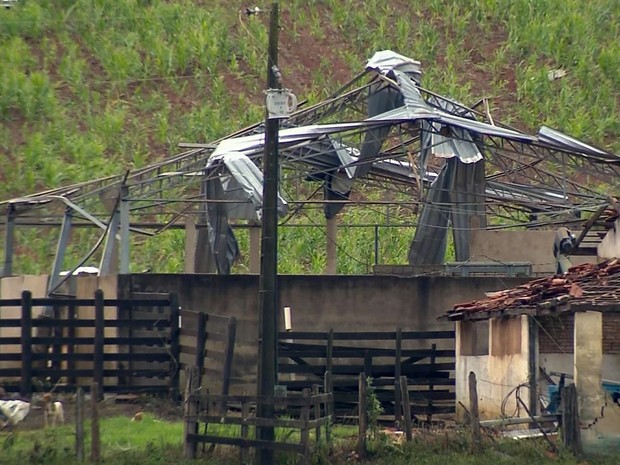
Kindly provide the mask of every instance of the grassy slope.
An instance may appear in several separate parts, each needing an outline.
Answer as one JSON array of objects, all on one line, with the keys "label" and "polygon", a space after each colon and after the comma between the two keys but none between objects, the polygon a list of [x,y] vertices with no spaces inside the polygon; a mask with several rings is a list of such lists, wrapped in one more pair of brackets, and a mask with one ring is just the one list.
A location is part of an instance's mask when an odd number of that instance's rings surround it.
[{"label": "grassy slope", "polygon": [[[0,154],[4,167],[0,172],[0,199],[139,167],[175,153],[178,141],[209,141],[259,119],[264,76],[267,17],[249,18],[239,12],[249,4],[240,1],[208,0],[76,0],[25,0],[16,8],[0,11]],[[471,104],[482,96],[491,97],[493,116],[530,131],[545,123],[620,153],[620,33],[620,3],[614,0],[538,0],[431,0],[427,2],[338,0],[281,1],[282,21],[280,60],[286,85],[313,102],[333,90],[362,68],[364,61],[376,50],[388,48],[423,61],[425,86]],[[321,272],[324,260],[322,231],[283,228],[281,272]],[[182,267],[182,234],[172,231],[144,246],[133,268],[139,271],[147,265],[155,271],[179,271]],[[21,254],[15,264],[17,272],[48,272],[56,234],[20,233]],[[372,260],[372,229],[343,231],[340,272],[366,272]],[[412,230],[381,230],[381,252],[384,262],[404,262]],[[342,222],[383,222],[385,212],[349,209]],[[73,245],[72,254],[83,254],[93,233],[79,232],[85,246]],[[562,80],[548,81],[549,69],[563,68],[569,73]],[[392,218],[411,222],[407,212],[389,212]],[[321,223],[319,212],[310,212],[311,221]]]}]

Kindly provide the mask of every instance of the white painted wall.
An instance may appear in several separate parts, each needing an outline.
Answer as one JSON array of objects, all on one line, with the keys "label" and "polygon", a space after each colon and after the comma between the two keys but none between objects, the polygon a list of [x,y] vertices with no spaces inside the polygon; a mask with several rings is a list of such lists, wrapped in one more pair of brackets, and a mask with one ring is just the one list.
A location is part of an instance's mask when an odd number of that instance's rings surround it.
[{"label": "white painted wall", "polygon": [[[502,403],[506,397],[505,414],[526,415],[523,409],[518,409],[515,394],[512,390],[521,384],[528,382],[528,323],[527,316],[515,317],[520,320],[521,342],[520,352],[507,355],[492,355],[494,339],[498,337],[491,326],[489,333],[489,341],[490,355],[464,356],[460,354],[461,324],[457,322],[456,329],[456,385],[457,419],[463,419],[464,410],[460,403],[469,408],[469,396],[468,381],[469,371],[476,373],[477,383],[479,413],[481,419],[492,419],[499,418],[502,413]],[[529,405],[529,392],[527,387],[520,389],[520,395],[525,403]]]}]

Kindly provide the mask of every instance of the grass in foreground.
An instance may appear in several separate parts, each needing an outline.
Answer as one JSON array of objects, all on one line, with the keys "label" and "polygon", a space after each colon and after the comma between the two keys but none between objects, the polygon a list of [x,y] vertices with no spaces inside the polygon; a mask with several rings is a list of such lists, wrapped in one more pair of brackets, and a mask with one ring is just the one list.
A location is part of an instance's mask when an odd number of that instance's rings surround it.
[{"label": "grass in foreground", "polygon": [[[440,465],[448,464],[461,465],[513,465],[547,464],[576,465],[585,463],[564,450],[554,454],[548,452],[547,444],[538,440],[517,441],[511,440],[500,440],[487,443],[481,453],[472,454],[468,437],[461,431],[427,433],[418,432],[411,444],[397,444],[387,435],[379,433],[369,442],[369,457],[363,462],[372,465],[405,464]],[[133,422],[127,417],[104,418],[100,423],[102,462],[111,465],[140,464],[144,465],[206,463],[218,465],[238,463],[239,451],[232,448],[219,448],[212,454],[203,456],[195,461],[182,460],[183,426],[181,422],[167,422],[146,414],[143,421]],[[45,430],[19,431],[13,433],[0,432],[0,463],[4,465],[78,465],[74,450],[75,445],[73,425]],[[341,464],[357,461],[355,428],[337,426],[334,430],[334,455],[327,456],[323,447],[314,455],[313,464]],[[620,454],[607,457],[589,457],[587,463],[591,465],[612,465],[620,462]],[[276,464],[296,463],[293,455],[277,456]],[[87,462],[89,457],[90,428],[87,424],[86,453]]]}]

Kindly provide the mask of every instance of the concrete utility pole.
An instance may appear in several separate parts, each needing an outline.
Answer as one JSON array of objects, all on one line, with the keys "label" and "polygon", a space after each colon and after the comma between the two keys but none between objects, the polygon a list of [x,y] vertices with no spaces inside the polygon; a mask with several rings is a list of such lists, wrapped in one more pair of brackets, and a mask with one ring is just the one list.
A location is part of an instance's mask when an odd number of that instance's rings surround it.
[{"label": "concrete utility pole", "polygon": [[[258,396],[274,396],[277,372],[277,280],[278,176],[279,172],[278,163],[279,119],[270,117],[268,110],[266,110],[265,150],[263,160],[264,177],[262,215],[262,238],[260,274],[259,351],[258,382]],[[278,3],[272,3],[270,14],[269,44],[267,74],[267,90],[279,88],[277,63],[278,47]],[[258,455],[258,465],[273,465],[273,449],[261,448]],[[274,414],[273,404],[267,404],[259,401],[257,406],[259,418],[273,418]],[[273,441],[275,436],[273,427],[258,427],[258,440]]]}]

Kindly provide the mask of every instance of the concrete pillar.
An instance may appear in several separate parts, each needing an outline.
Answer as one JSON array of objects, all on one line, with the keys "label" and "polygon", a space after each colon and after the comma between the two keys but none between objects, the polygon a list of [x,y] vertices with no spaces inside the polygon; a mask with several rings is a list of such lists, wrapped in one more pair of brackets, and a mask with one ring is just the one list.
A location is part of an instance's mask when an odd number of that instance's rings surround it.
[{"label": "concrete pillar", "polygon": [[601,312],[588,311],[575,313],[574,324],[574,350],[575,382],[578,398],[580,420],[583,424],[590,422],[601,415],[601,407],[604,403],[604,397],[602,389],[602,363],[603,359],[602,340],[602,316]]},{"label": "concrete pillar", "polygon": [[196,261],[197,232],[195,217],[188,215],[185,219],[185,256],[184,273],[195,273],[196,269],[195,265]]},{"label": "concrete pillar", "polygon": [[260,265],[261,243],[261,228],[259,224],[254,224],[250,229],[249,235],[250,239],[250,257],[249,270],[251,274],[260,274]]},{"label": "concrete pillar", "polygon": [[337,273],[337,217],[327,219],[326,236],[326,265],[325,274],[334,275]]}]

